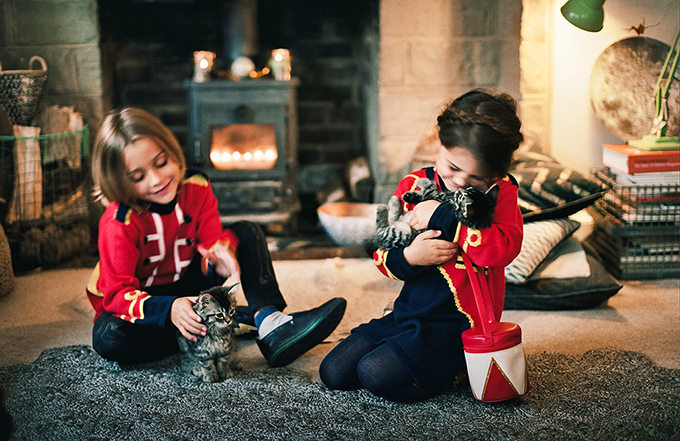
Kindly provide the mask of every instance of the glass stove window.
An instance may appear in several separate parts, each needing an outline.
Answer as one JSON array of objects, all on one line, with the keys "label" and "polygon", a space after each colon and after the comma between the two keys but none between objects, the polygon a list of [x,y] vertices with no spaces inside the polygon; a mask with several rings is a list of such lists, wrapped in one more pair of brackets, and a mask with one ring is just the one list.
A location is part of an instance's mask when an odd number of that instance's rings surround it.
[{"label": "glass stove window", "polygon": [[221,170],[254,169],[271,169],[275,166],[278,156],[275,135],[275,126],[267,124],[235,124],[211,128],[212,138],[210,153],[210,160],[214,167]]}]

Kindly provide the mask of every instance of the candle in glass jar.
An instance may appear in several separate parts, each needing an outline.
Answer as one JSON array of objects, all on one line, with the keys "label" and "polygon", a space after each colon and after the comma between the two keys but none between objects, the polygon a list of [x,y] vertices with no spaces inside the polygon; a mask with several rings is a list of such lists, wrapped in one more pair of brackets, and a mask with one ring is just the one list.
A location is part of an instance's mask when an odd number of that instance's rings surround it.
[{"label": "candle in glass jar", "polygon": [[196,82],[205,82],[210,80],[210,72],[213,66],[213,62],[215,58],[215,53],[208,51],[194,51],[194,76],[193,80]]},{"label": "candle in glass jar", "polygon": [[271,64],[271,69],[273,73],[276,80],[280,80],[287,81],[291,79],[291,71],[290,52],[286,49],[275,49],[272,51]]}]

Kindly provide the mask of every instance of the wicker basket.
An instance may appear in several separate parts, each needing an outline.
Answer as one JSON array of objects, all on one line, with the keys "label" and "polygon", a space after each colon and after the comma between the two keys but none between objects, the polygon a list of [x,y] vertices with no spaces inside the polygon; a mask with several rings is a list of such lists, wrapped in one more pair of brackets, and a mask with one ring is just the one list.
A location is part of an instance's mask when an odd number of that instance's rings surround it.
[{"label": "wicker basket", "polygon": [[[18,70],[4,71],[0,70],[0,102],[4,107],[12,123],[16,125],[26,126],[30,125],[35,113],[39,99],[44,89],[45,84],[47,80],[47,67],[45,62],[40,56],[34,56],[29,60],[29,70]],[[34,62],[40,62],[42,69],[31,69]]]},{"label": "wicker basket", "polygon": [[[89,153],[89,128],[85,125],[81,129],[67,132],[34,136],[0,136],[0,223],[3,227],[12,253],[12,264],[16,274],[23,273],[39,266],[48,267],[78,255],[90,246],[90,217],[88,199],[89,168],[86,159]],[[38,152],[30,157],[24,153],[30,149]],[[24,154],[18,155],[21,150]]]}]

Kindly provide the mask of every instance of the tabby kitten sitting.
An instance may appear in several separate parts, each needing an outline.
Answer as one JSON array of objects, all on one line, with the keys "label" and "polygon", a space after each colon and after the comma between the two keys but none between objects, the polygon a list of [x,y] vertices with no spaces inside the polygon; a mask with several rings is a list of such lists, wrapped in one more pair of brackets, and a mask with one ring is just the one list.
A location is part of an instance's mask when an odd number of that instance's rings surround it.
[{"label": "tabby kitten sitting", "polygon": [[[415,204],[429,200],[435,200],[443,204],[449,204],[461,224],[470,228],[482,230],[491,226],[499,189],[498,185],[493,185],[485,192],[469,187],[461,188],[439,192],[435,183],[427,178],[419,178],[417,182],[418,190],[404,193],[402,197],[405,202]],[[377,230],[374,236],[367,240],[366,247],[371,252],[378,248],[388,250],[398,247],[407,247],[422,230],[418,231],[412,229],[409,224],[412,212],[402,213],[402,203],[398,196],[392,196],[387,205],[378,206],[377,217]]]},{"label": "tabby kitten sitting", "polygon": [[236,304],[234,295],[237,284],[227,287],[218,286],[200,293],[196,302],[193,306],[194,311],[200,316],[207,329],[205,336],[198,336],[197,342],[187,339],[178,332],[177,337],[181,355],[181,366],[183,370],[192,374],[207,382],[216,382],[233,376],[232,368],[237,367],[232,359],[237,350],[237,344],[233,335],[233,317],[236,312]]}]

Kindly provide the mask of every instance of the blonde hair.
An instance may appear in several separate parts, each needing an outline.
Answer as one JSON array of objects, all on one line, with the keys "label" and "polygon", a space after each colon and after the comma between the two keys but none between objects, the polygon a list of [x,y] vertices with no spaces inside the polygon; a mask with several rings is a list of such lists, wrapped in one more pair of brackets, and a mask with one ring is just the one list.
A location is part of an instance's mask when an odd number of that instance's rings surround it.
[{"label": "blonde hair", "polygon": [[150,139],[174,162],[179,166],[180,172],[183,176],[186,168],[186,162],[181,148],[176,138],[162,122],[148,112],[137,108],[128,107],[110,112],[105,118],[99,131],[94,144],[92,159],[92,175],[94,182],[94,189],[93,194],[96,198],[127,205],[136,208],[143,208],[144,203],[137,199],[132,181],[128,177],[124,156],[124,149],[128,146],[141,139]]}]

